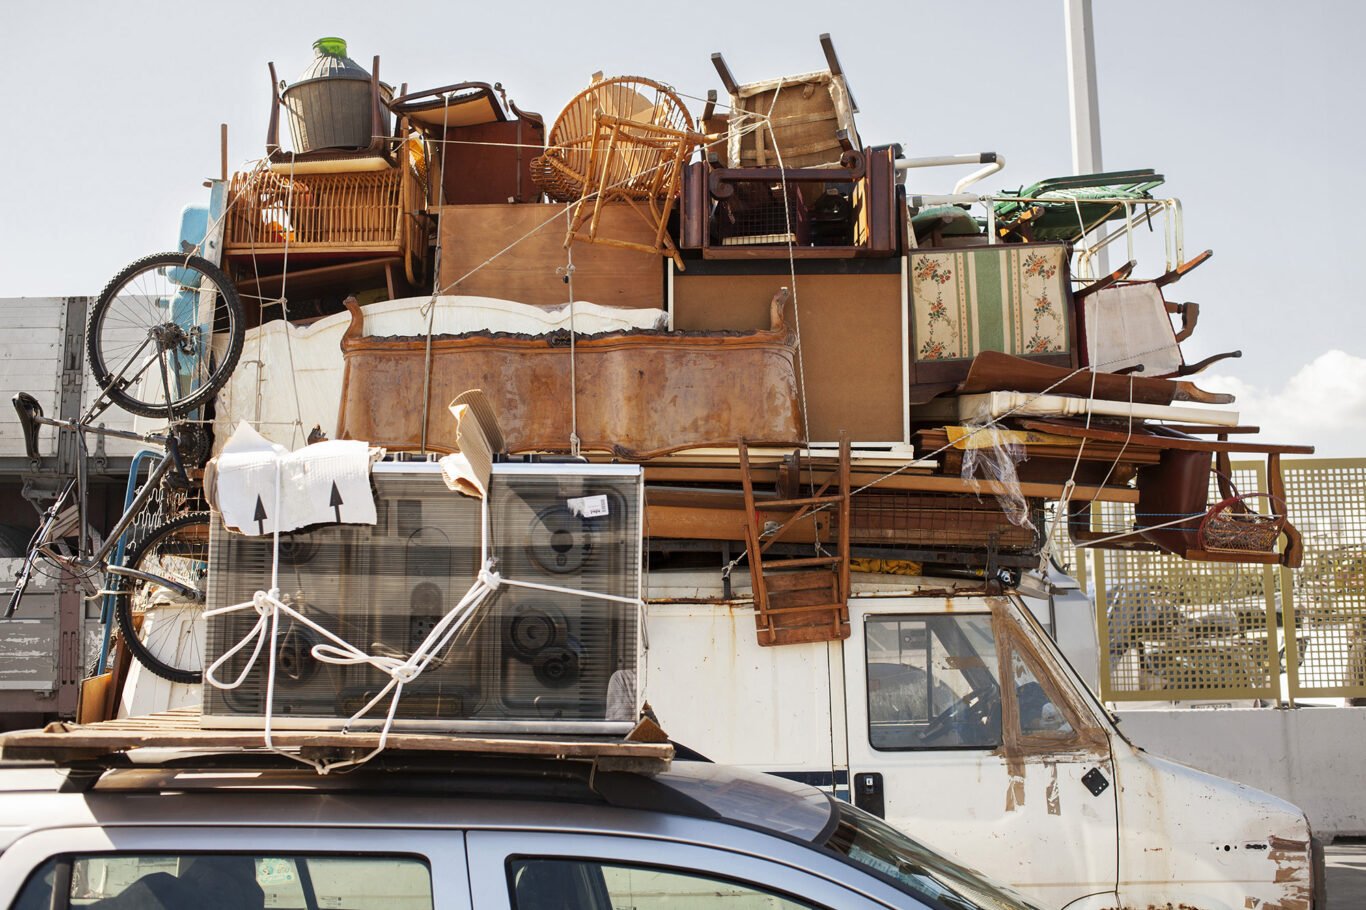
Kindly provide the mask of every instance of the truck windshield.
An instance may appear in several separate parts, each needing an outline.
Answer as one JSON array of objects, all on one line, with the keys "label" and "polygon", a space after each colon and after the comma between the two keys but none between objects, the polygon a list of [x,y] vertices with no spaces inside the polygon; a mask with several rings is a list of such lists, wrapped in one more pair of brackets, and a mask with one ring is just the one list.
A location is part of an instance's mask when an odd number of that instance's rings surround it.
[{"label": "truck windshield", "polygon": [[838,822],[825,847],[878,874],[899,884],[902,888],[933,907],[949,910],[1035,910],[1034,906],[1023,898],[930,850],[881,820],[847,803],[831,797]]}]

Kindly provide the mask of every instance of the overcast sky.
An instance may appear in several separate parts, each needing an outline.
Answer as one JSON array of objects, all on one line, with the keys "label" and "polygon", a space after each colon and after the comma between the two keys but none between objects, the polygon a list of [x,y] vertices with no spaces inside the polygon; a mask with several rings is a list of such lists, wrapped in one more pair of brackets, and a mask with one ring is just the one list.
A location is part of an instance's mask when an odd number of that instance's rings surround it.
[{"label": "overcast sky", "polygon": [[[0,2],[0,79],[5,142],[0,142],[0,297],[95,294],[127,261],[174,246],[181,206],[206,199],[200,182],[218,171],[218,123],[228,122],[233,166],[261,155],[269,110],[268,59],[290,81],[309,64],[312,40],[327,34],[346,38],[357,61],[381,54],[384,81],[421,89],[467,80],[501,81],[518,105],[552,118],[594,71],[651,76],[695,97],[720,87],[708,55],[722,50],[740,82],[822,68],[818,34],[831,32],[860,110],[858,126],[866,144],[901,142],[911,156],[994,150],[1009,161],[982,189],[1012,188],[1071,170],[1062,0],[665,5],[634,2],[409,3],[309,2]],[[1185,346],[1188,361],[1239,347],[1245,357],[1217,365],[1200,384],[1238,391],[1245,422],[1261,422],[1269,439],[1316,442],[1325,455],[1366,455],[1366,250],[1355,188],[1366,131],[1360,94],[1360,41],[1366,33],[1366,4],[1354,1],[1285,3],[1268,0],[1096,0],[1095,18],[1103,152],[1106,169],[1153,167],[1168,178],[1161,190],[1184,201],[1187,253],[1211,247],[1216,255],[1168,296],[1202,303],[1200,328]],[[963,171],[915,172],[914,191],[946,192]],[[1149,259],[1139,272],[1155,276],[1162,263]]]}]

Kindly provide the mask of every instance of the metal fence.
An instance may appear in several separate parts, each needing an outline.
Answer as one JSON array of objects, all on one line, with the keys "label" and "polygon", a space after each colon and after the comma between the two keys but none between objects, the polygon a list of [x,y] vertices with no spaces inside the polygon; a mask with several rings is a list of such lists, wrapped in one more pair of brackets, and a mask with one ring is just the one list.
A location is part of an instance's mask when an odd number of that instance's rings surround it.
[{"label": "metal fence", "polygon": [[[1073,571],[1095,596],[1100,648],[1100,694],[1105,701],[1282,700],[1311,697],[1366,697],[1366,459],[1304,459],[1283,461],[1288,517],[1304,535],[1305,557],[1300,570],[1251,564],[1190,562],[1164,553],[1104,550],[1071,550]],[[1133,526],[1133,506],[1108,503],[1094,512],[1093,528],[1112,532]],[[1264,464],[1234,464],[1234,485],[1245,492],[1267,489]]]},{"label": "metal fence", "polygon": [[1305,554],[1301,569],[1281,571],[1279,578],[1287,645],[1285,649],[1288,697],[1366,697],[1366,459],[1307,459],[1286,462],[1284,471],[1289,514],[1304,536]]}]

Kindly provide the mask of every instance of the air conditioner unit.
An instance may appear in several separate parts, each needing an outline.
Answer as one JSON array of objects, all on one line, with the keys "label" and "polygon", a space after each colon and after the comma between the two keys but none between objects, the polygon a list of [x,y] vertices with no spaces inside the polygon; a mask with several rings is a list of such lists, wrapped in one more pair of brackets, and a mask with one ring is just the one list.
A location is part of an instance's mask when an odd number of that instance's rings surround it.
[{"label": "air conditioner unit", "polygon": [[[484,601],[468,625],[402,693],[393,728],[479,732],[622,733],[633,727],[642,700],[635,683],[641,642],[638,608],[631,603],[504,584]],[[482,502],[448,490],[435,463],[380,463],[373,470],[378,519],[374,526],[333,525],[282,535],[278,571],[281,596],[292,608],[369,654],[406,658],[475,583],[481,560]],[[635,600],[641,596],[643,481],[639,466],[568,464],[497,464],[489,488],[489,549],[503,578]],[[389,676],[367,664],[340,665],[317,660],[312,648],[324,640],[315,630],[283,616],[274,647],[276,664],[271,721],[274,729],[338,729],[389,682]],[[230,533],[214,522],[210,544],[209,609],[243,603],[271,585],[272,539]],[[268,658],[265,647],[240,686],[228,690],[204,684],[204,727],[261,728],[265,721]],[[208,618],[206,663],[212,663],[250,633],[258,614],[249,608]],[[240,676],[253,648],[247,646],[214,674],[222,682]],[[390,702],[386,696],[351,729],[374,729],[382,724]]]}]

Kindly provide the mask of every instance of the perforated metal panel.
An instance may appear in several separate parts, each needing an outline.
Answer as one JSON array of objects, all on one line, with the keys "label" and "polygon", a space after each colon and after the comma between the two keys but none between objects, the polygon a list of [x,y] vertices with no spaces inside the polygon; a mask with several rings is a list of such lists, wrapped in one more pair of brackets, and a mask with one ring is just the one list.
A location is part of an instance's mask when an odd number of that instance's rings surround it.
[{"label": "perforated metal panel", "polygon": [[[1164,553],[1105,550],[1092,550],[1099,631],[1102,697],[1108,701],[1234,699],[1276,699],[1279,688],[1275,571],[1268,565],[1192,562]],[[1134,506],[1107,503],[1093,512],[1093,528],[1117,534],[1133,526]],[[1244,493],[1266,489],[1264,465],[1234,465],[1234,485]],[[1211,503],[1220,498],[1211,478]],[[1150,524],[1167,519],[1148,516]]]},{"label": "perforated metal panel", "polygon": [[1305,459],[1285,462],[1284,474],[1290,518],[1303,535],[1305,555],[1301,569],[1281,572],[1282,601],[1286,606],[1286,658],[1289,697],[1366,697],[1366,459]]}]

